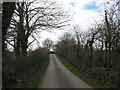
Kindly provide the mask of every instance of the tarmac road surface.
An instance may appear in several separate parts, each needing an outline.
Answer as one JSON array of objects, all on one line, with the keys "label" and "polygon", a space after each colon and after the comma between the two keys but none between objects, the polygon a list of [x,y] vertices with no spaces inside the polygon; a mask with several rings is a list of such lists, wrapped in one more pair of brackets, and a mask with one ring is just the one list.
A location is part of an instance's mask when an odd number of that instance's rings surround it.
[{"label": "tarmac road surface", "polygon": [[39,88],[92,88],[83,81],[76,76],[65,67],[58,59],[55,54],[50,54],[50,62],[47,69],[46,70],[44,74],[40,83]]}]

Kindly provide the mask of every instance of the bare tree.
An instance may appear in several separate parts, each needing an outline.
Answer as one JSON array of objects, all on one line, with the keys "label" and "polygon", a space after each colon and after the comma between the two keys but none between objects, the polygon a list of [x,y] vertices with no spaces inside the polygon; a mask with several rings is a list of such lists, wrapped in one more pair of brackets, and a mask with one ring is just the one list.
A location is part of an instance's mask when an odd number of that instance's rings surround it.
[{"label": "bare tree", "polygon": [[[16,4],[16,8],[13,19],[12,18],[11,27],[12,28],[14,29],[10,31],[13,32],[14,30],[14,35],[12,39],[14,40],[11,40],[15,42],[14,47],[15,45],[15,50],[17,54],[17,55],[21,54],[26,56],[27,54],[27,49],[30,44],[36,40],[36,36],[35,38],[33,34],[38,33],[39,30],[48,30],[55,28],[60,28],[69,25],[68,22],[70,20],[68,12],[65,12],[63,8],[55,1],[41,0],[41,2],[38,2],[37,0],[35,1],[30,1],[32,2],[27,1],[23,2],[17,2]],[[28,43],[28,39],[31,35],[32,36],[34,40]],[[12,44],[10,43],[9,43],[10,45]],[[37,4],[39,5],[34,5]],[[6,41],[9,42],[11,41]]]},{"label": "bare tree", "polygon": [[67,60],[71,63],[74,63],[73,59],[74,60],[75,60],[76,52],[76,42],[72,35],[69,33],[64,33],[63,36],[62,35],[59,39],[61,40],[57,43],[56,50],[60,55],[61,55]]},{"label": "bare tree", "polygon": [[48,38],[44,40],[43,43],[44,48],[45,46],[50,52],[50,50],[53,46],[53,41],[50,39]]},{"label": "bare tree", "polygon": [[4,55],[5,51],[5,48],[6,44],[5,43],[7,31],[8,28],[13,14],[15,7],[15,3],[13,2],[3,2],[2,7],[3,12],[2,13],[2,50]]},{"label": "bare tree", "polygon": [[80,49],[81,39],[80,41],[81,37],[80,26],[74,26],[72,30],[74,31],[76,40],[77,40],[77,56],[79,59],[80,53]]},{"label": "bare tree", "polygon": [[[112,52],[116,50],[118,48],[116,47],[118,42],[119,42],[119,38],[118,40],[119,36],[119,31],[118,27],[119,29],[118,21],[119,23],[118,15],[118,11],[119,5],[118,5],[120,1],[119,0],[115,0],[115,1],[112,0],[107,3],[109,4],[105,4],[106,8],[105,13],[105,24],[106,30],[105,34],[106,40],[105,41],[106,55],[107,57],[107,51],[108,53],[108,58],[106,57],[108,60],[107,61],[107,65],[108,67],[112,67],[111,63],[112,64],[111,56]],[[112,6],[109,6],[110,5]]]},{"label": "bare tree", "polygon": [[83,31],[79,25],[75,25],[70,29],[72,30],[74,34],[73,34],[75,39],[77,43],[77,56],[79,59],[82,55],[83,50],[83,46],[87,40],[86,41],[86,36],[84,31]]}]

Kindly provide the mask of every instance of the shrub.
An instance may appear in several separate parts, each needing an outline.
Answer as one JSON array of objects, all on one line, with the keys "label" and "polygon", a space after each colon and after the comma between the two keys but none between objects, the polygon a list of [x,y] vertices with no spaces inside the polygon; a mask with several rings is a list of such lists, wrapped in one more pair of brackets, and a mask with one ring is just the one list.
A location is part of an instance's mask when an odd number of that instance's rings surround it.
[{"label": "shrub", "polygon": [[89,76],[99,81],[101,81],[108,84],[109,85],[117,85],[119,81],[118,80],[119,76],[118,78],[118,73],[114,71],[107,68],[102,67],[104,68],[102,68],[96,67],[92,67],[88,69],[87,69],[85,73],[88,73],[86,74],[91,75]]},{"label": "shrub", "polygon": [[36,50],[30,53],[29,53],[27,57],[21,56],[17,59],[14,59],[14,60],[8,55],[10,54],[6,54],[10,57],[4,58],[3,65],[3,87],[24,87],[24,85],[30,81],[35,72],[37,72],[48,59],[48,51],[44,48],[40,48]]}]

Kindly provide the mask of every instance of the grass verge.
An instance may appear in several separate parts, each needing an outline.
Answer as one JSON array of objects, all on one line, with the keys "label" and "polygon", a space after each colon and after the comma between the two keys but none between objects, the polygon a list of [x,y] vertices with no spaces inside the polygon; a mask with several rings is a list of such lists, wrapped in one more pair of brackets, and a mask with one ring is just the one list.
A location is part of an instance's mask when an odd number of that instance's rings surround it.
[{"label": "grass verge", "polygon": [[38,72],[36,72],[34,76],[30,82],[25,86],[28,88],[38,88],[38,86],[43,75],[43,74],[45,71],[49,63],[49,60],[46,61],[48,62],[45,62]]},{"label": "grass verge", "polygon": [[103,83],[96,80],[93,80],[92,77],[91,79],[89,75],[85,75],[87,74],[81,72],[68,62],[58,55],[57,56],[63,65],[73,73],[78,77],[84,81],[89,85],[94,88],[117,88],[114,86],[109,86]]}]

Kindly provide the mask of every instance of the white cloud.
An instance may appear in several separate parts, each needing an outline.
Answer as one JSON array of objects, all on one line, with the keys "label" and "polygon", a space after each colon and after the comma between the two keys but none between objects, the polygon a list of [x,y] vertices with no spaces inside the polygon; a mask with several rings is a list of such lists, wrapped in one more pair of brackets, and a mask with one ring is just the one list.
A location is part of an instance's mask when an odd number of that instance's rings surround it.
[{"label": "white cloud", "polygon": [[[101,14],[102,16],[103,12],[99,12],[103,10],[102,5],[101,7],[102,1],[103,0],[63,0],[64,4],[68,6],[65,7],[68,7],[72,9],[75,13],[73,20],[71,21],[73,25],[74,24],[78,24],[84,29],[88,29],[91,24],[94,23],[95,20],[100,20],[102,18]],[[98,5],[99,7],[99,8],[95,10],[91,10],[93,9],[89,10],[85,10],[84,7],[86,4],[91,3],[91,2],[95,2],[97,7]],[[69,4],[72,2],[78,3],[74,5],[77,5],[75,7],[71,7],[73,6]]]},{"label": "white cloud", "polygon": [[[73,12],[75,12],[75,14],[72,20],[71,21],[71,25],[78,24],[76,25],[80,25],[83,30],[87,30],[91,25],[92,23],[93,25],[94,21],[98,21],[102,19],[104,17],[100,16],[104,14],[105,13],[101,12],[103,9],[102,5],[100,4],[102,4],[104,0],[61,0],[63,1],[59,0],[59,2],[63,2],[63,7],[68,10],[69,9]],[[46,38],[50,38],[54,41],[57,41],[59,36],[60,36],[62,35],[64,31],[55,30],[54,32],[50,33],[45,31],[40,34],[41,38],[39,39],[40,43]],[[85,10],[84,7],[86,4],[91,3],[91,2],[95,2],[97,7],[98,6],[100,7],[95,10],[91,10],[93,9],[89,10]],[[71,3],[74,3],[74,6],[71,5]]]}]

